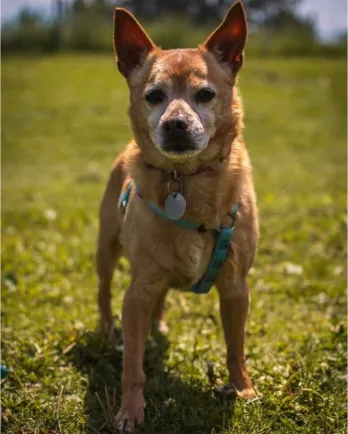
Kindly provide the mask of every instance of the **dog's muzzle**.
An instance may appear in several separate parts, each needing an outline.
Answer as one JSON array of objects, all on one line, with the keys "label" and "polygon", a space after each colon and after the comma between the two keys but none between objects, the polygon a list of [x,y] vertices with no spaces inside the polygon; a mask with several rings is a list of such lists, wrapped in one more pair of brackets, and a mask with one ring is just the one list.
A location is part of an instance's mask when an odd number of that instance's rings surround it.
[{"label": "dog's muzzle", "polygon": [[189,125],[184,119],[180,118],[173,118],[166,121],[162,124],[162,150],[169,153],[180,153],[191,152],[197,150],[197,147],[194,142],[191,134],[189,131]]}]

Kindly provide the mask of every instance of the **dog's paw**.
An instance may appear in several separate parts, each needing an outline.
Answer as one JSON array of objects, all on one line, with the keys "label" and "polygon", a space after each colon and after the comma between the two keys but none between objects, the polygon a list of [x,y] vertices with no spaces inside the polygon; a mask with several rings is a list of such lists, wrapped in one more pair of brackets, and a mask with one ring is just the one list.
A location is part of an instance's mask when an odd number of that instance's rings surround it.
[{"label": "dog's paw", "polygon": [[98,324],[96,332],[100,335],[107,345],[114,347],[120,346],[122,343],[122,336],[120,330],[117,329],[113,321],[102,321],[100,320]]},{"label": "dog's paw", "polygon": [[96,330],[97,333],[103,336],[107,336],[112,332],[114,328],[114,324],[111,318],[107,320],[105,319],[99,319],[99,321]]},{"label": "dog's paw", "polygon": [[164,320],[159,320],[161,321],[157,321],[153,322],[151,327],[153,335],[154,334],[158,334],[167,335],[169,330]]},{"label": "dog's paw", "polygon": [[245,388],[241,390],[236,389],[236,393],[238,397],[248,400],[247,399],[255,398],[257,395],[255,391],[252,387],[248,388]]},{"label": "dog's paw", "polygon": [[247,387],[240,389],[239,389],[233,385],[229,384],[225,384],[221,386],[219,386],[216,390],[217,392],[224,395],[232,395],[237,396],[244,399],[249,399],[253,398],[257,396],[256,392],[253,387]]},{"label": "dog's paw", "polygon": [[138,405],[134,404],[132,405],[123,405],[117,414],[115,418],[115,425],[117,429],[118,429],[120,433],[131,433],[135,431],[136,426],[143,423],[144,419],[144,404]]}]

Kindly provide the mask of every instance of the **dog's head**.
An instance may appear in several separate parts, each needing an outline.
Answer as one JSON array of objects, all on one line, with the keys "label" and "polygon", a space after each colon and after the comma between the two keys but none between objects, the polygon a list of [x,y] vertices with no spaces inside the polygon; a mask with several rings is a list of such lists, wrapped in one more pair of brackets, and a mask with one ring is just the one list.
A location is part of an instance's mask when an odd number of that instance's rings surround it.
[{"label": "dog's head", "polygon": [[114,43],[118,67],[121,73],[126,77],[130,90],[130,114],[133,130],[139,146],[154,150],[173,160],[182,160],[209,152],[217,155],[219,151],[215,138],[231,131],[233,120],[232,109],[233,91],[236,75],[243,63],[243,52],[247,36],[247,24],[244,9],[241,2],[237,2],[230,9],[221,24],[198,49],[162,50],[156,47],[134,16],[124,9],[116,8],[114,19]]}]

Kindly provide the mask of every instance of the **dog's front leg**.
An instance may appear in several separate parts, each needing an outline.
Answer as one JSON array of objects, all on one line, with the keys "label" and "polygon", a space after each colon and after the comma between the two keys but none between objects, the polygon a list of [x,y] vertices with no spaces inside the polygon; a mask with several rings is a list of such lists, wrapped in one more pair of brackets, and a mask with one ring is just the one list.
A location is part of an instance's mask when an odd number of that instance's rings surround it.
[{"label": "dog's front leg", "polygon": [[144,404],[143,391],[145,380],[145,375],[143,371],[143,361],[146,339],[150,328],[152,311],[157,301],[166,289],[164,283],[159,280],[155,284],[153,278],[148,280],[140,279],[134,279],[126,293],[124,298],[122,312],[122,319],[124,350],[123,372],[122,385],[122,402],[121,407],[116,417],[117,428],[122,432],[132,432],[135,428],[137,424],[141,424],[144,419]]},{"label": "dog's front leg", "polygon": [[247,317],[249,305],[249,289],[247,284],[244,280],[238,287],[234,287],[226,278],[219,283],[218,288],[220,295],[220,310],[224,331],[227,348],[227,365],[229,373],[229,386],[235,389],[239,396],[245,398],[250,398],[256,395],[250,380],[245,365],[244,347],[245,331],[245,325]]}]

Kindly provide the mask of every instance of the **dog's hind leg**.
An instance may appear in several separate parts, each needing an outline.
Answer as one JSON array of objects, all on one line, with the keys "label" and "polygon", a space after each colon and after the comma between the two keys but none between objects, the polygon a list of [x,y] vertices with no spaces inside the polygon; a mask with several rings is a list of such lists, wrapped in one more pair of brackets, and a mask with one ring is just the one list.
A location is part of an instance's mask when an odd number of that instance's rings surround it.
[{"label": "dog's hind leg", "polygon": [[153,311],[152,313],[151,322],[151,327],[153,332],[157,332],[158,331],[164,334],[166,334],[168,331],[167,325],[163,319],[163,313],[165,301],[165,298],[167,294],[168,290],[166,290],[160,297],[157,301]]},{"label": "dog's hind leg", "polygon": [[113,330],[113,323],[111,307],[111,287],[114,270],[117,260],[120,254],[121,250],[118,240],[112,239],[99,239],[97,254],[97,270],[99,282],[98,289],[99,324],[98,329],[100,332],[111,337]]},{"label": "dog's hind leg", "polygon": [[122,216],[120,211],[118,202],[122,187],[125,175],[123,169],[122,154],[116,161],[108,182],[103,198],[101,202],[99,218],[100,222],[96,263],[97,261],[97,271],[99,282],[98,296],[99,318],[99,331],[111,337],[113,333],[113,324],[111,306],[111,285],[115,266],[122,250],[119,239],[122,221]]}]

